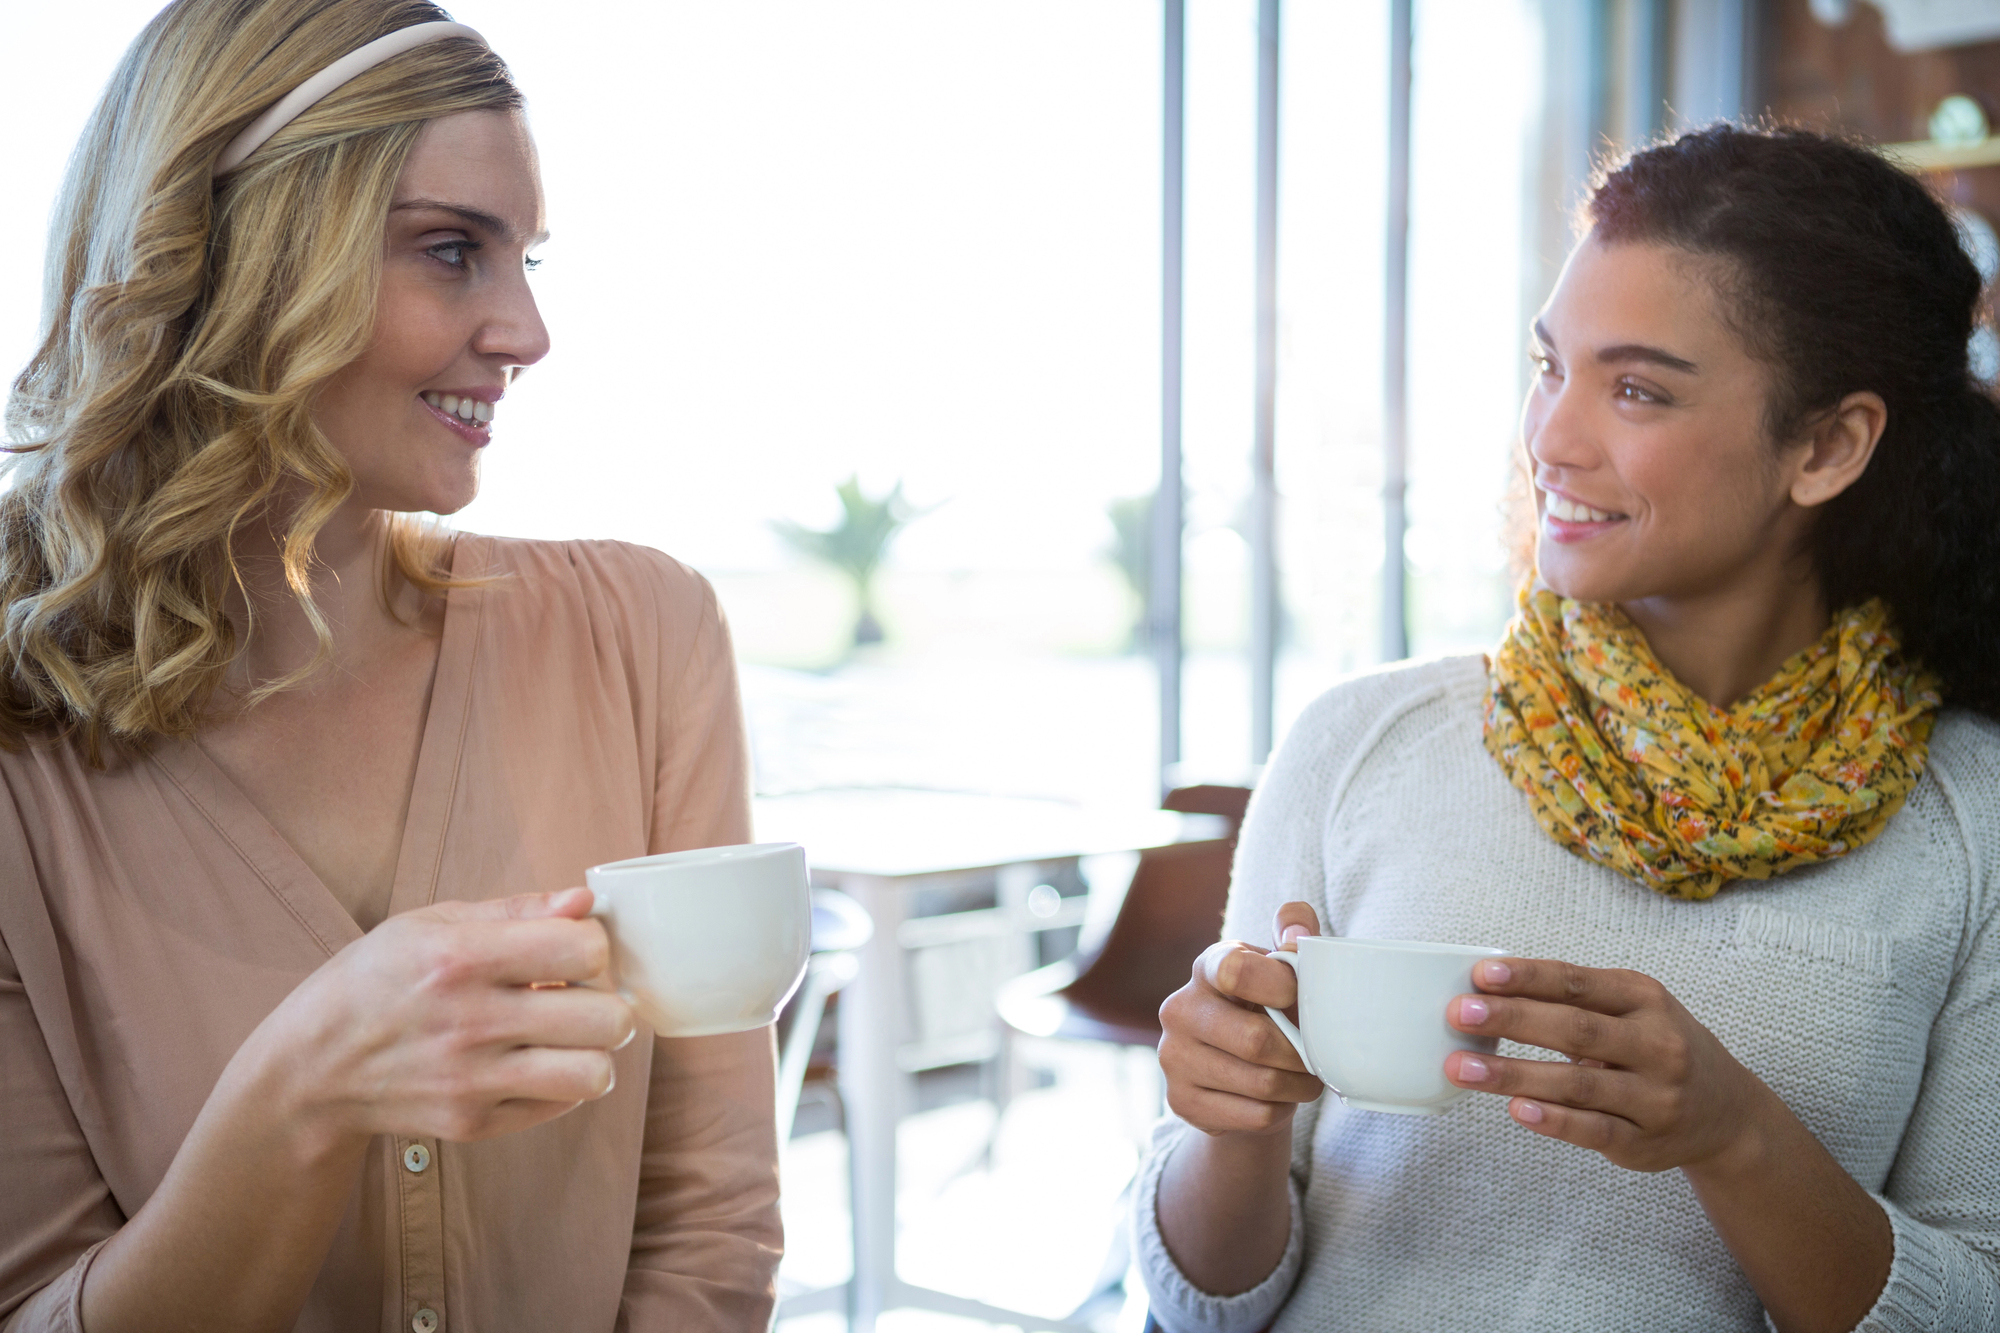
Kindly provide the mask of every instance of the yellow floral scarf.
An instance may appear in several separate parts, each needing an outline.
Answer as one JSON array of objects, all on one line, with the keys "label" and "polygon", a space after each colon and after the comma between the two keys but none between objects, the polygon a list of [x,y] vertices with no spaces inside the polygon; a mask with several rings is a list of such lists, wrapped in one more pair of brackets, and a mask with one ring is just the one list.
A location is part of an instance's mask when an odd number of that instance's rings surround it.
[{"label": "yellow floral scarf", "polygon": [[1491,661],[1484,744],[1527,798],[1540,825],[1561,844],[1664,895],[1707,900],[1728,880],[1765,878],[1846,853],[1875,839],[1905,800],[1921,773],[1940,698],[1936,678],[1900,658],[1898,641],[1880,599],[1840,612],[1818,642],[1790,659],[1773,679],[1725,711],[1697,697],[1658,664],[1639,629],[1613,605],[1578,603],[1533,586],[1521,592],[1518,615]]}]

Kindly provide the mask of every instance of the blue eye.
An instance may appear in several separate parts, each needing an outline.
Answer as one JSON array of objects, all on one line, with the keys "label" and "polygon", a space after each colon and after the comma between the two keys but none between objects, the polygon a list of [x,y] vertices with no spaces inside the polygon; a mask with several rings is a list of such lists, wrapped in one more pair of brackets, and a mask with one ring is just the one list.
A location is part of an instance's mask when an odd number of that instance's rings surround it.
[{"label": "blue eye", "polygon": [[540,258],[530,257],[524,259],[524,266],[526,270],[531,272],[536,270],[541,266],[543,262]]}]

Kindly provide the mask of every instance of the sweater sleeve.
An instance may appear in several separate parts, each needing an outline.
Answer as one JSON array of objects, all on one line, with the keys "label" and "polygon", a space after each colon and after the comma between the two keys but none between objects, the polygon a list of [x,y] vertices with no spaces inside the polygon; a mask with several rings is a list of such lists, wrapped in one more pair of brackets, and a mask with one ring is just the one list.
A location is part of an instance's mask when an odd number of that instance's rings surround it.
[{"label": "sweater sleeve", "polygon": [[[768,1323],[775,1299],[775,1273],[782,1247],[775,1131],[775,1052],[769,1028],[724,1036],[654,1040],[632,1251],[617,1326],[620,1333],[670,1329],[680,1333],[760,1328]],[[658,761],[649,850],[654,853],[748,842],[751,837],[749,759],[732,649],[726,622],[706,580],[663,556],[645,551],[660,599],[661,625]]]},{"label": "sweater sleeve", "polygon": [[[1300,716],[1268,768],[1250,804],[1240,838],[1223,926],[1223,937],[1271,950],[1276,909],[1290,900],[1310,903],[1324,924],[1327,919],[1325,833],[1352,773],[1384,725],[1411,705],[1445,688],[1449,672],[1464,663],[1446,662],[1358,677],[1323,694]],[[1226,1297],[1203,1292],[1187,1280],[1160,1237],[1157,1206],[1161,1174],[1174,1149],[1194,1130],[1171,1114],[1158,1123],[1134,1196],[1133,1232],[1153,1314],[1166,1333],[1252,1333],[1269,1325],[1289,1296],[1304,1260],[1303,1197],[1310,1176],[1311,1148],[1320,1103],[1302,1105],[1294,1116],[1292,1165],[1288,1185],[1291,1232],[1277,1268],[1254,1289]]]},{"label": "sweater sleeve", "polygon": [[[1858,1328],[1862,1333],[1977,1333],[2000,1327],[2000,1122],[1992,1113],[2000,1104],[2000,983],[2000,895],[1988,884],[1985,919],[1972,934],[1932,1028],[1921,1087],[1891,1174],[1879,1198],[1894,1228],[1894,1259],[1885,1289]],[[2000,840],[1983,838],[1989,876]]]}]

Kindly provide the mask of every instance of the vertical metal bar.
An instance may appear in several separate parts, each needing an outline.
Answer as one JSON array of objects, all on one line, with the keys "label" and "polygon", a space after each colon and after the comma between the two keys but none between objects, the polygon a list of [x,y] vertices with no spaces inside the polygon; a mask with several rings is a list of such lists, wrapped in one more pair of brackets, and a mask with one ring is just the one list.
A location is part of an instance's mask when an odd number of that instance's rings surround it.
[{"label": "vertical metal bar", "polygon": [[1756,20],[1756,0],[1717,0],[1715,45],[1717,72],[1716,103],[1710,118],[1738,119],[1754,109],[1751,105],[1754,93],[1755,67],[1752,62],[1759,26]]},{"label": "vertical metal bar", "polygon": [[1610,137],[1613,119],[1611,100],[1612,30],[1612,7],[1616,0],[1584,0],[1583,39],[1586,64],[1584,73],[1585,117],[1588,129],[1585,153],[1587,159],[1593,159]]},{"label": "vertical metal bar", "polygon": [[1632,0],[1630,14],[1631,30],[1625,73],[1626,95],[1621,131],[1627,148],[1636,147],[1656,137],[1665,127],[1667,99],[1668,56],[1671,42],[1670,8],[1667,0]]},{"label": "vertical metal bar", "polygon": [[1657,137],[1666,129],[1670,50],[1672,38],[1671,10],[1668,0],[1646,0],[1644,16],[1648,24],[1645,36],[1645,78],[1648,86],[1649,102],[1645,109],[1645,118],[1635,127],[1647,141]]},{"label": "vertical metal bar", "polygon": [[1407,523],[1405,505],[1407,482],[1407,310],[1411,96],[1412,0],[1390,0],[1390,38],[1388,180],[1384,259],[1383,422],[1383,548],[1380,656],[1386,662],[1408,657],[1404,540]]},{"label": "vertical metal bar", "polygon": [[1185,92],[1185,0],[1162,0],[1162,121],[1161,455],[1159,481],[1153,502],[1149,580],[1148,635],[1156,667],[1159,701],[1159,787],[1164,797],[1181,756],[1183,628],[1182,555],[1184,524],[1184,490],[1182,457]]},{"label": "vertical metal bar", "polygon": [[1256,180],[1256,367],[1251,528],[1252,568],[1251,678],[1251,760],[1262,765],[1273,745],[1275,678],[1280,612],[1276,547],[1277,505],[1274,458],[1277,323],[1276,318],[1277,206],[1280,52],[1280,0],[1260,0]]},{"label": "vertical metal bar", "polygon": [[[1764,19],[1765,0],[1737,0],[1732,6],[1735,29],[1739,35],[1735,89],[1725,88],[1725,93],[1734,92],[1736,105],[1727,112],[1732,119],[1754,118],[1765,110],[1763,79],[1763,45],[1766,39]],[[1668,86],[1672,68],[1669,63],[1662,87]],[[1669,22],[1667,47],[1670,51],[1671,26]]]}]

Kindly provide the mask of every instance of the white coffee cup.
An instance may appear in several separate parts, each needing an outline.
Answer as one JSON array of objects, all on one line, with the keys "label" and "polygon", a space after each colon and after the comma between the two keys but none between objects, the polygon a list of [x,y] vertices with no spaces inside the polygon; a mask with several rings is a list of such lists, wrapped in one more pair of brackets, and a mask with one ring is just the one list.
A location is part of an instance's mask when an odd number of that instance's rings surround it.
[{"label": "white coffee cup", "polygon": [[659,1037],[694,1037],[746,1031],[771,1024],[802,978],[810,949],[811,915],[809,880],[803,849],[789,842],[708,848],[643,857],[592,867],[585,879],[595,898],[590,914],[603,920],[610,938],[618,992]]},{"label": "white coffee cup", "polygon": [[1448,1003],[1458,995],[1476,993],[1470,970],[1480,958],[1507,956],[1503,950],[1461,945],[1316,936],[1298,939],[1295,951],[1270,954],[1298,972],[1298,1026],[1277,1009],[1266,1009],[1312,1073],[1334,1090],[1348,1107],[1399,1114],[1438,1114],[1467,1094],[1445,1077],[1444,1060],[1454,1050],[1493,1053],[1497,1040],[1469,1036],[1451,1027],[1447,1020]]}]

